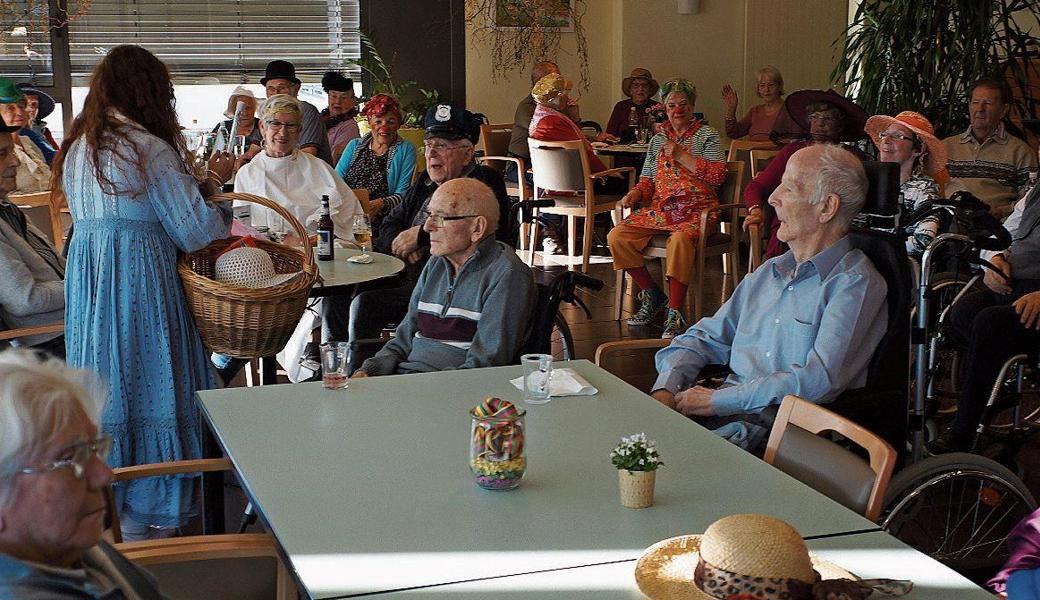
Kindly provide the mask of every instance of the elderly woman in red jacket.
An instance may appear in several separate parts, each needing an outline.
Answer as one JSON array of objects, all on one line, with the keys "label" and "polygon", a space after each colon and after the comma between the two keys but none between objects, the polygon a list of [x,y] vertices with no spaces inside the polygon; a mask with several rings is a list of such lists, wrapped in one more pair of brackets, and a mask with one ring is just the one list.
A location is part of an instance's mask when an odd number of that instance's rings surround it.
[{"label": "elderly woman in red jacket", "polygon": [[[681,311],[692,268],[697,240],[701,234],[699,217],[701,210],[718,205],[716,189],[726,178],[726,166],[718,132],[694,117],[696,90],[688,80],[676,79],[665,83],[661,88],[667,118],[651,141],[639,183],[620,201],[623,207],[637,207],[633,213],[609,232],[608,241],[613,257],[615,270],[625,270],[640,288],[640,307],[636,315],[628,320],[628,325],[645,326],[667,303],[668,311],[662,338],[671,338],[684,331],[687,325]],[[665,274],[669,284],[669,295],[658,288],[644,264],[643,250],[656,234],[668,234]]]}]

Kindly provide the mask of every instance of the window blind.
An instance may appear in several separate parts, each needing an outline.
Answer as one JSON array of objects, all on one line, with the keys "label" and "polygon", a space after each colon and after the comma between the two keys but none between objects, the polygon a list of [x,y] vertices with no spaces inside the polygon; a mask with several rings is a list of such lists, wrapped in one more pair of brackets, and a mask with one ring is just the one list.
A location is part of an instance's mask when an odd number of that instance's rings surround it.
[{"label": "window blind", "polygon": [[[121,44],[135,44],[145,47],[166,63],[176,83],[256,83],[263,75],[265,66],[270,60],[283,59],[294,63],[299,78],[305,82],[320,81],[321,74],[330,68],[357,73],[357,69],[346,69],[345,62],[360,58],[359,0],[294,0],[283,2],[264,0],[92,0],[88,13],[69,24],[70,59],[73,85],[85,85],[93,68],[108,50]],[[75,11],[77,3],[85,0],[70,0],[70,12]]]},{"label": "window blind", "polygon": [[0,5],[0,25],[3,29],[0,33],[0,76],[7,77],[19,82],[29,81],[38,86],[45,87],[53,85],[53,66],[51,56],[48,3],[46,0],[4,0]]}]

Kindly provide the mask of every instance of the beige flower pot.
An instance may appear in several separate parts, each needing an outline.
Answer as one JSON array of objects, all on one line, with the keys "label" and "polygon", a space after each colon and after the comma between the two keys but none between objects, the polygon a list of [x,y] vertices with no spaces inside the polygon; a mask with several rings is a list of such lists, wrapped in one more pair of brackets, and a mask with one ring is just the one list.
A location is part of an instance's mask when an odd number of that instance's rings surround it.
[{"label": "beige flower pot", "polygon": [[619,479],[620,497],[622,505],[628,508],[638,509],[652,506],[653,502],[656,471],[630,471],[623,469],[618,470]]}]

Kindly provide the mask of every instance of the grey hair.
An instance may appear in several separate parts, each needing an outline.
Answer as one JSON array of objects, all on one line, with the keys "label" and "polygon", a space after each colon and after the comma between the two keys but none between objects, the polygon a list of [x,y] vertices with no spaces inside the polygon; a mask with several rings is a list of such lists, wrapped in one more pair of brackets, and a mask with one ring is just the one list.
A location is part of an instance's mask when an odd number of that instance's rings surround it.
[{"label": "grey hair", "polygon": [[303,109],[299,100],[287,94],[279,94],[267,98],[260,107],[258,111],[261,120],[266,121],[272,118],[279,113],[287,113],[292,114],[297,118],[302,120],[303,116]]},{"label": "grey hair", "polygon": [[843,231],[847,231],[853,219],[862,209],[865,204],[868,185],[866,173],[861,161],[838,144],[822,144],[817,160],[813,167],[815,176],[809,201],[811,205],[817,205],[829,194],[838,195],[840,202],[836,218]]},{"label": "grey hair", "polygon": [[80,410],[95,424],[99,419],[104,397],[95,377],[84,371],[69,367],[58,359],[41,359],[30,350],[12,349],[0,353],[0,507],[8,505],[13,487],[13,475],[35,457],[77,417]]},{"label": "grey hair", "polygon": [[756,78],[760,78],[764,75],[768,77],[779,86],[779,95],[784,95],[784,83],[783,76],[777,68],[771,65],[766,65],[756,71]]}]

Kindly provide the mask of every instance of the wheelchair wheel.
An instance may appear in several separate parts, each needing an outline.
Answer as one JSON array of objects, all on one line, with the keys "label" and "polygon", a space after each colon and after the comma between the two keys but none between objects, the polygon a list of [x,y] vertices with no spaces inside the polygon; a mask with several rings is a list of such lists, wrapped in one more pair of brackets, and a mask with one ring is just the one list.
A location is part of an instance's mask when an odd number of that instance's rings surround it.
[{"label": "wheelchair wheel", "polygon": [[562,314],[558,312],[555,317],[551,339],[552,354],[554,359],[560,361],[574,359],[574,342],[568,325]]},{"label": "wheelchair wheel", "polygon": [[[932,385],[932,397],[938,401],[933,408],[935,414],[949,416],[956,412],[956,400],[960,393],[960,374],[959,355],[955,350],[948,348],[940,348],[931,377]],[[939,326],[939,318],[952,304],[956,298],[969,283],[971,278],[963,273],[943,272],[933,276],[931,290],[931,304],[929,330],[934,336]],[[912,312],[916,312],[915,306]]]},{"label": "wheelchair wheel", "polygon": [[1027,487],[1011,471],[991,459],[967,453],[954,453],[928,458],[899,472],[891,481],[886,498],[886,515],[881,525],[887,532],[913,547],[963,574],[970,574],[988,570],[990,574],[1007,560],[1006,539],[1010,531],[1023,518],[1038,507]]}]

